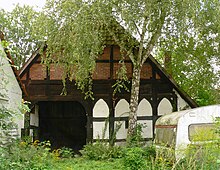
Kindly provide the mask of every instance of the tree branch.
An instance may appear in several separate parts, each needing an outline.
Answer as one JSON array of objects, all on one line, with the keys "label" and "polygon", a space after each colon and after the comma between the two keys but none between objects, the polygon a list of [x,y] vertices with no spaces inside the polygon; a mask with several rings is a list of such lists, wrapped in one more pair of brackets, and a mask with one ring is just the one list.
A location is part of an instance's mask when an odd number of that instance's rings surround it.
[{"label": "tree branch", "polygon": [[142,61],[141,57],[143,52],[144,44],[144,40],[147,29],[147,19],[149,18],[145,17],[144,18],[144,22],[143,23],[141,36],[139,49],[137,59],[137,63],[141,63],[141,59]]},{"label": "tree branch", "polygon": [[[121,50],[126,52],[126,53],[134,64],[135,61],[133,53],[133,45],[132,47],[128,49],[127,47],[126,49],[126,46],[123,41],[121,43],[120,39],[119,39],[114,31],[110,29],[112,27],[107,23],[109,22],[105,22],[105,23],[107,27],[107,29],[113,38],[114,39],[121,49]],[[120,23],[119,24],[118,22],[119,26],[121,26]]]},{"label": "tree branch", "polygon": [[134,20],[133,22],[136,28],[139,35],[140,37],[141,35],[141,34],[137,25]]},{"label": "tree branch", "polygon": [[143,53],[143,57],[141,63],[141,65],[143,65],[147,58],[148,58],[154,47],[156,42],[161,34],[162,29],[165,19],[166,15],[166,11],[165,9],[161,9],[161,13],[157,26],[155,33],[153,34],[146,48]]}]

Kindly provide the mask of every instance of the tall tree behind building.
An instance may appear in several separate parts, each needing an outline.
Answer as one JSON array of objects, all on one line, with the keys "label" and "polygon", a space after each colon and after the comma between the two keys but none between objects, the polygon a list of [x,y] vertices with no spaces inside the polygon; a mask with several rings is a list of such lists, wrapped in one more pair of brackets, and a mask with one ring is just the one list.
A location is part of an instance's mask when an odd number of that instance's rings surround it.
[{"label": "tall tree behind building", "polygon": [[34,10],[33,7],[27,6],[26,5],[22,6],[16,5],[14,9],[10,12],[2,10],[0,10],[0,15],[1,21],[0,26],[0,30],[4,33],[6,41],[8,42],[8,47],[10,51],[16,66],[21,67],[30,56],[32,52],[38,48],[40,39],[39,41],[34,33],[35,25],[36,27],[35,22],[38,17],[39,13]]}]

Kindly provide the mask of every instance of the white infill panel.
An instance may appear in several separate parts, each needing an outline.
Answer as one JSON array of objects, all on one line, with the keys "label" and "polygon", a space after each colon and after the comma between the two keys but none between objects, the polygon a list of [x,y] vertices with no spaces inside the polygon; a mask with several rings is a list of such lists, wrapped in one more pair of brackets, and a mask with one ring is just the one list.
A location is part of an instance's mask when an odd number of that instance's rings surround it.
[{"label": "white infill panel", "polygon": [[108,117],[109,115],[109,108],[107,104],[103,99],[99,99],[96,103],[93,109],[93,117]]},{"label": "white infill panel", "polygon": [[152,108],[150,103],[144,98],[145,99],[142,99],[138,106],[137,115],[140,116],[152,116]]},{"label": "white infill panel", "polygon": [[167,98],[163,98],[160,102],[158,106],[158,115],[162,115],[166,114],[171,113],[173,112],[173,108],[170,102]]},{"label": "white infill panel", "polygon": [[109,123],[106,124],[105,122],[93,122],[93,139],[109,139]]},{"label": "white infill panel", "polygon": [[191,108],[187,102],[180,96],[178,92],[174,90],[174,91],[177,96],[177,110],[179,111],[189,109]]},{"label": "white infill panel", "polygon": [[[108,139],[109,137],[109,123],[108,121],[94,122],[93,120],[93,139],[102,139],[104,136],[104,139]],[[96,103],[93,109],[93,117],[96,118],[105,118],[107,119],[109,115],[109,108],[107,104],[103,99],[99,99]]]},{"label": "white infill panel", "polygon": [[130,109],[129,108],[129,103],[124,99],[120,99],[115,108],[115,117],[128,117]]},{"label": "white infill panel", "polygon": [[153,125],[152,120],[138,120],[138,124],[139,123],[143,125],[142,130],[142,137],[145,138],[153,138]]},{"label": "white infill panel", "polygon": [[30,125],[37,127],[39,127],[39,107],[40,106],[36,105],[35,104],[34,113],[31,113],[30,116]]},{"label": "white infill panel", "polygon": [[[128,117],[130,109],[129,108],[129,104],[125,99],[121,99],[117,104],[115,108],[115,117],[119,118],[119,119],[123,117]],[[124,121],[115,121],[114,126],[116,127],[114,127],[117,132],[116,135],[116,139],[126,139],[127,135],[127,130],[126,123],[128,122]],[[117,128],[120,127],[119,129]]]},{"label": "white infill panel", "polygon": [[[126,139],[127,137],[127,129],[125,123],[126,125],[125,121],[115,121],[115,130],[117,131],[116,135],[116,139]],[[120,129],[116,129],[119,127],[120,127]]]},{"label": "white infill panel", "polygon": [[[153,125],[152,120],[138,120],[138,123],[142,125],[142,137],[145,138],[153,138]],[[138,106],[137,115],[140,116],[152,116],[152,109],[151,105],[148,100],[147,101],[144,97],[144,99],[142,99]]]}]

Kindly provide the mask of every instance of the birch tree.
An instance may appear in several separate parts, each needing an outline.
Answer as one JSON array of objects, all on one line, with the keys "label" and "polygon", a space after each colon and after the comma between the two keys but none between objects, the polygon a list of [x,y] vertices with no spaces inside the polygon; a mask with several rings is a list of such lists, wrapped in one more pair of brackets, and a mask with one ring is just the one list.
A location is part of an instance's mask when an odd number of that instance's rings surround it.
[{"label": "birch tree", "polygon": [[[95,61],[104,48],[106,40],[106,35],[111,37],[116,44],[119,45],[122,55],[124,52],[129,57],[133,64],[133,71],[130,100],[129,126],[128,131],[128,139],[134,135],[137,122],[137,111],[139,98],[140,74],[143,64],[153,51],[164,45],[171,45],[176,46],[178,41],[178,37],[173,41],[169,41],[169,43],[162,43],[177,35],[182,35],[182,38],[188,41],[190,37],[185,35],[190,34],[201,27],[194,22],[198,23],[200,19],[204,19],[201,11],[204,7],[206,1],[200,0],[196,0],[192,2],[189,0],[115,0],[49,0],[39,20],[40,30],[41,35],[47,43],[48,46],[47,53],[56,55],[48,55],[44,59],[45,65],[53,62],[61,66],[64,70],[64,79],[69,78],[70,80],[75,79],[77,87],[89,96],[92,95],[92,86],[91,75],[95,68]],[[127,80],[125,66],[123,63],[123,55],[120,62],[122,66],[120,70],[123,74],[119,74],[118,81],[122,83]],[[214,1],[213,4],[218,4],[218,1]]]}]

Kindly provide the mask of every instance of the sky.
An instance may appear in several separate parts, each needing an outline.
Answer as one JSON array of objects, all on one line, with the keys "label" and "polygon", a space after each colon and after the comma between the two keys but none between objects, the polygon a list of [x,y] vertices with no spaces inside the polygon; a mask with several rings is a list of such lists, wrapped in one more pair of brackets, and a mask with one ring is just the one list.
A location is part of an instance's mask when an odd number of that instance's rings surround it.
[{"label": "sky", "polygon": [[21,6],[26,5],[30,5],[36,7],[34,8],[38,10],[41,9],[43,7],[46,1],[47,0],[0,0],[0,8],[6,10],[6,11],[10,11],[14,8],[17,3],[19,3]]}]

